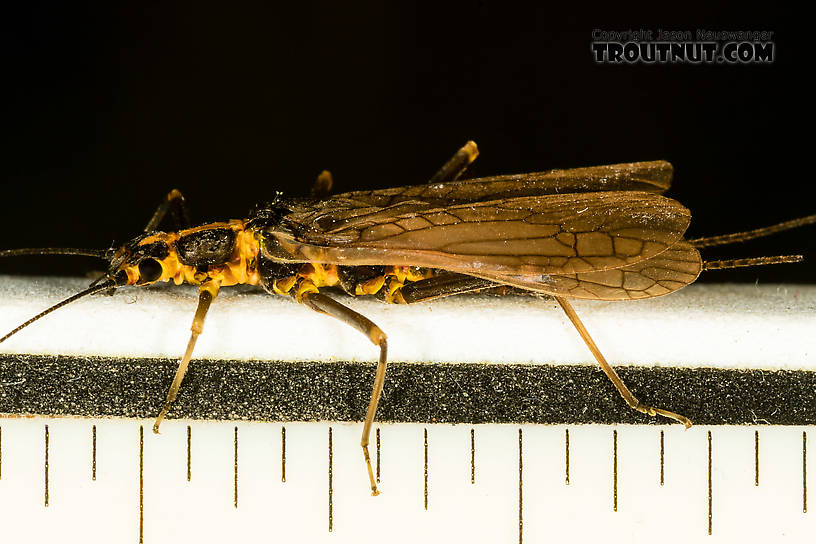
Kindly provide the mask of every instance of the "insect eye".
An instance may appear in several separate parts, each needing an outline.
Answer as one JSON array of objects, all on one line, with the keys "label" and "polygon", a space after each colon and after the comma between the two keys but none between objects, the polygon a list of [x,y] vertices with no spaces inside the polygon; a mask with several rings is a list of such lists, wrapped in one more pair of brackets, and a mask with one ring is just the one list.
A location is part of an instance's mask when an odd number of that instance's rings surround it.
[{"label": "insect eye", "polygon": [[156,259],[148,258],[141,261],[138,266],[141,282],[152,282],[158,280],[161,276],[163,272],[163,269],[160,263]]}]

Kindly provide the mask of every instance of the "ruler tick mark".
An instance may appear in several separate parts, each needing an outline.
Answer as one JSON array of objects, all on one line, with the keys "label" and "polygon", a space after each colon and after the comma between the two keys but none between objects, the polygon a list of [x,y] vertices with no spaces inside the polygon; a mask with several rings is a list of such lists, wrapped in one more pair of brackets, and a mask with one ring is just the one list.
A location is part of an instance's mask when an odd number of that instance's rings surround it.
[{"label": "ruler tick mark", "polygon": [[97,468],[97,432],[96,425],[92,425],[92,480],[96,482]]},{"label": "ruler tick mark", "polygon": [[759,433],[756,429],[754,435],[755,457],[755,486],[759,486]]},{"label": "ruler tick mark", "polygon": [[518,430],[518,533],[519,531],[518,538],[519,544],[522,544],[523,540],[523,437],[522,430],[520,427]]},{"label": "ruler tick mark", "polygon": [[708,478],[707,484],[708,498],[708,534],[712,535],[712,491],[712,437],[710,429],[707,433],[708,454],[707,458]]},{"label": "ruler tick mark", "polygon": [[807,513],[807,435],[806,431],[802,431],[802,475],[803,503],[802,509],[803,513]]},{"label": "ruler tick mark", "polygon": [[49,428],[47,423],[44,428],[44,506],[49,507]]},{"label": "ruler tick mark", "polygon": [[333,527],[333,444],[332,427],[329,427],[328,432],[328,531],[332,533]]},{"label": "ruler tick mark", "polygon": [[236,425],[234,428],[234,498],[234,508],[238,508],[238,428]]},{"label": "ruler tick mark", "polygon": [[427,428],[424,428],[424,509],[427,510],[428,508],[428,435]]},{"label": "ruler tick mark", "polygon": [[475,484],[475,432],[474,428],[470,428],[470,444],[471,454],[470,458],[471,472],[471,484]]},{"label": "ruler tick mark", "polygon": [[664,437],[664,432],[662,429],[660,432],[660,485],[663,486],[664,484],[664,468],[665,460]]},{"label": "ruler tick mark", "polygon": [[618,449],[617,430],[613,430],[613,511],[617,512],[618,498]]},{"label": "ruler tick mark", "polygon": [[565,431],[565,484],[568,485],[570,484],[570,447],[569,430],[568,427]]},{"label": "ruler tick mark", "polygon": [[143,426],[140,424],[139,433],[139,543],[143,544],[143,538],[144,534],[143,530],[144,526],[144,480],[143,476],[144,464],[144,435]]},{"label": "ruler tick mark", "polygon": [[284,482],[286,481],[286,430],[284,425],[281,428],[281,481]]},{"label": "ruler tick mark", "polygon": [[186,463],[186,478],[188,482],[191,481],[191,426],[187,424],[186,449],[187,456]]}]

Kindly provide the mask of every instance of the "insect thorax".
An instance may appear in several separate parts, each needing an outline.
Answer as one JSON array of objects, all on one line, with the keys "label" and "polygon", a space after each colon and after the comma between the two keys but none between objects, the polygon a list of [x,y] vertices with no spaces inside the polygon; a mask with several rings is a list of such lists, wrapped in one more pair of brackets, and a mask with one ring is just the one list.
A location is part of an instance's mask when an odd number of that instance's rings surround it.
[{"label": "insect thorax", "polygon": [[310,208],[311,204],[281,200],[273,204],[259,207],[254,210],[248,228],[255,233],[259,249],[258,258],[258,268],[260,283],[265,290],[275,294],[293,296],[299,300],[305,293],[317,292],[324,287],[339,287],[352,296],[374,295],[387,302],[400,302],[399,291],[405,283],[421,280],[433,276],[434,270],[405,266],[346,266],[336,262],[324,262],[319,259],[323,253],[320,247],[300,245],[299,238],[304,226],[296,222],[287,221],[287,215],[299,206]]},{"label": "insect thorax", "polygon": [[[154,232],[139,238],[123,248],[122,260],[128,263],[122,269],[127,273],[130,284],[143,284],[155,281],[172,281],[177,284],[186,283],[197,285],[209,280],[216,280],[223,286],[242,284],[258,285],[257,261],[258,247],[255,237],[245,227],[245,221],[233,220],[228,222],[211,223],[175,232]],[[156,271],[157,277],[144,280],[144,265],[149,261],[162,265]]]}]

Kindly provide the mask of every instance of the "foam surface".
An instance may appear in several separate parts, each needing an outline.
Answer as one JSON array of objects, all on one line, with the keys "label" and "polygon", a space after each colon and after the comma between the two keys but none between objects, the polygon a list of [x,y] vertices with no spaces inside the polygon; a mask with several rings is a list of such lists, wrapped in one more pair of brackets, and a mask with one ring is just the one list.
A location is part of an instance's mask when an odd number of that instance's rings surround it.
[{"label": "foam surface", "polygon": [[[674,366],[713,366],[726,368],[813,369],[816,365],[816,286],[694,285],[666,297],[634,302],[573,301],[574,308],[611,364]],[[556,302],[527,297],[460,296],[411,306],[386,305],[371,299],[356,299],[337,294],[337,299],[376,322],[389,336],[389,360],[397,362],[468,362],[556,364],[588,364],[594,359]],[[112,297],[97,295],[64,307],[0,344],[0,353],[133,357],[179,357],[185,348],[197,299],[196,288],[168,286],[145,288],[122,288]],[[313,361],[375,361],[379,351],[362,335],[345,324],[314,312],[286,298],[268,295],[255,288],[224,288],[212,306],[193,358],[244,360]],[[27,278],[0,276],[0,330],[5,333],[49,306],[86,287],[89,280],[58,278]]]}]

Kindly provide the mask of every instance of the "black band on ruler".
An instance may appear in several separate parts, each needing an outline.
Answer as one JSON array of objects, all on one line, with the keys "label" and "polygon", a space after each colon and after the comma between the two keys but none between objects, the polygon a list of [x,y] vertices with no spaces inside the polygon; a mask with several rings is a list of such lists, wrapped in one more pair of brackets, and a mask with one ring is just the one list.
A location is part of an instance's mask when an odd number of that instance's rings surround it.
[{"label": "black band on ruler", "polygon": [[[597,366],[508,364],[390,363],[376,420],[382,422],[507,423],[579,424],[584,423],[641,423],[668,424],[668,420],[640,415],[629,408]],[[364,417],[374,377],[375,364],[342,362],[278,362],[193,360],[168,418],[286,421],[361,421]],[[155,417],[160,410],[177,365],[177,360],[23,355],[0,355],[0,414],[95,417]],[[687,415],[696,424],[762,424],[807,425],[816,423],[816,372],[625,366],[615,368],[640,401]]]}]

